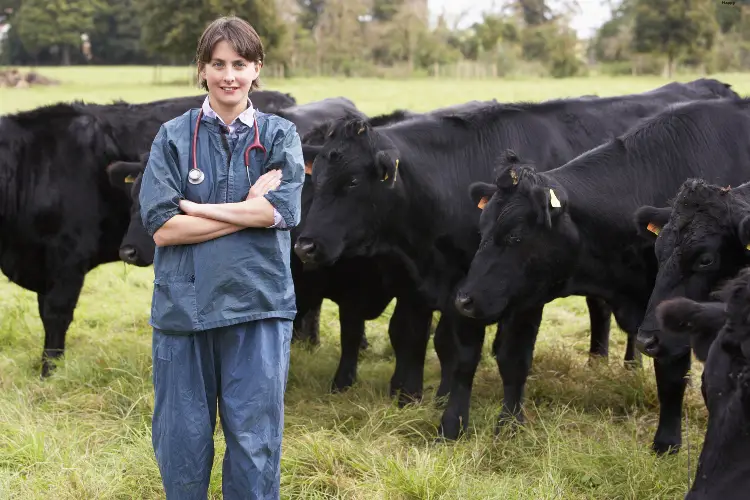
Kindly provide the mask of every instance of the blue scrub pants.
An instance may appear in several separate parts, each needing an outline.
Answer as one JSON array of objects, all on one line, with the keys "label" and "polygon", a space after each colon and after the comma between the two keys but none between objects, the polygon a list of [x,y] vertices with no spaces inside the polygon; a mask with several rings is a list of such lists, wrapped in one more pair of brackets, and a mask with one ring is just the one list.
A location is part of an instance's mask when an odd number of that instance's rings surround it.
[{"label": "blue scrub pants", "polygon": [[284,409],[284,398],[289,362],[292,320],[271,318],[218,328],[187,335],[166,334],[154,328],[152,349],[155,402],[152,424],[152,442],[168,500],[206,499],[214,456],[213,434],[215,429],[217,404],[226,443],[226,450],[223,461],[223,479],[222,490],[224,499],[280,499],[280,463]]}]

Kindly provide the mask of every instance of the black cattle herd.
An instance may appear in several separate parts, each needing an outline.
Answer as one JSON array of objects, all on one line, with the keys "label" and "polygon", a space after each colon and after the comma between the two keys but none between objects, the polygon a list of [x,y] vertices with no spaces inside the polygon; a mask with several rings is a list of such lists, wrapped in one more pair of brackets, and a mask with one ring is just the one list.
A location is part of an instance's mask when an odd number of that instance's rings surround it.
[{"label": "black cattle herd", "polygon": [[[497,426],[523,421],[522,403],[544,304],[562,296],[586,296],[591,325],[591,356],[608,356],[611,315],[628,336],[625,363],[640,366],[640,352],[653,357],[660,406],[659,425],[651,447],[660,454],[677,452],[681,444],[681,413],[692,351],[704,365],[702,391],[709,415],[705,442],[689,498],[741,498],[750,481],[750,327],[750,183],[750,104],[726,84],[710,78],[670,84],[646,92],[612,97],[585,96],[537,102],[473,101],[424,113],[401,110],[369,118],[343,96],[300,105],[290,94],[259,90],[250,95],[256,107],[294,121],[302,139],[306,173],[302,194],[302,222],[292,230],[292,267],[298,306],[294,338],[319,343],[319,312],[324,298],[339,305],[341,358],[330,389],[343,390],[355,382],[359,349],[366,349],[365,321],[377,318],[396,299],[388,330],[396,361],[389,389],[401,406],[421,399],[425,356],[434,312],[441,312],[433,340],[442,371],[437,396],[447,398],[439,429],[440,438],[454,439],[467,429],[472,385],[488,325],[498,325],[493,347],[504,389]],[[138,104],[61,103],[0,117],[0,269],[13,282],[36,293],[45,335],[41,372],[49,377],[62,351],[86,273],[101,264],[118,260],[137,266],[151,266],[155,248],[140,222],[138,195],[150,145],[161,123],[201,105],[203,95]]]}]

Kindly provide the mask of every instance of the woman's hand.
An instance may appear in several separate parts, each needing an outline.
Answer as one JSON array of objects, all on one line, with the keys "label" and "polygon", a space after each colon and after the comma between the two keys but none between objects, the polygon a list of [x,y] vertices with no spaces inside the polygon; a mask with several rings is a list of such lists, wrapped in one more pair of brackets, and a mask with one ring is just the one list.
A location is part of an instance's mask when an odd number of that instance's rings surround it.
[{"label": "woman's hand", "polygon": [[258,178],[249,191],[247,200],[262,196],[271,190],[278,188],[281,182],[282,176],[281,170],[270,170]]},{"label": "woman's hand", "polygon": [[198,211],[199,213],[200,204],[191,201],[186,199],[179,200],[179,207],[185,215],[199,216]]}]

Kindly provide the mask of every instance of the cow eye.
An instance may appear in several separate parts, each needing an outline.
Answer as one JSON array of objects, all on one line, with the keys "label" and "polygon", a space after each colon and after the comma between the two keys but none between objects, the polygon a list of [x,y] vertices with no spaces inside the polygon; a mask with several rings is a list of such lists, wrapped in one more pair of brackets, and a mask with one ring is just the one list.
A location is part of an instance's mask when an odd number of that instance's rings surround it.
[{"label": "cow eye", "polygon": [[697,262],[698,269],[699,268],[706,268],[712,266],[714,263],[714,258],[712,254],[708,253],[703,253],[699,258]]},{"label": "cow eye", "polygon": [[349,187],[352,188],[356,187],[359,183],[359,182],[356,178],[352,178],[349,184]]},{"label": "cow eye", "polygon": [[512,245],[520,243],[522,238],[519,232],[512,232],[505,238],[505,242],[509,245]]}]

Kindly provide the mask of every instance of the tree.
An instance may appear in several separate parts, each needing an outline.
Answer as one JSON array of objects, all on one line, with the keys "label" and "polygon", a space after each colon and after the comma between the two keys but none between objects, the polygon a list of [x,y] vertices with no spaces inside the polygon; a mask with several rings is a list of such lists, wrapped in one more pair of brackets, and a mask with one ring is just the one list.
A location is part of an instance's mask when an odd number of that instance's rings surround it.
[{"label": "tree", "polygon": [[318,24],[321,16],[325,8],[326,0],[297,0],[300,10],[297,21],[302,28],[309,31],[313,31]]},{"label": "tree", "polygon": [[168,62],[186,64],[194,58],[196,47],[200,36],[207,25],[214,17],[206,0],[187,1],[183,0],[134,0],[141,23],[141,38],[144,48],[162,63]]},{"label": "tree", "polygon": [[713,0],[634,0],[633,50],[642,53],[653,53],[660,52],[667,56],[666,69],[667,76],[671,78],[675,60],[682,55],[700,56],[706,53],[712,46],[717,30],[717,24],[714,15]]},{"label": "tree", "polygon": [[30,53],[37,54],[42,50],[51,46],[59,47],[62,65],[70,65],[71,50],[81,46],[81,34],[94,30],[94,14],[103,8],[103,4],[98,0],[24,0],[14,18],[15,24],[19,38],[25,47]]}]

